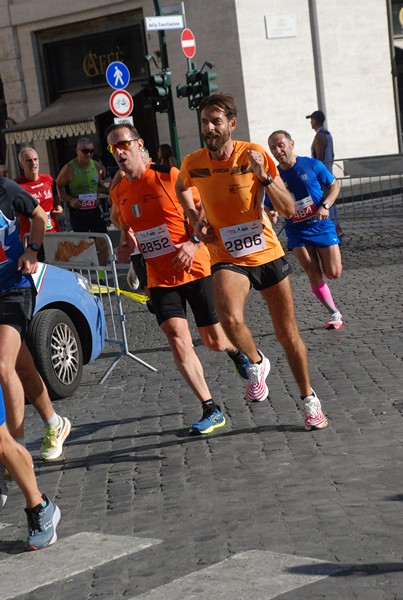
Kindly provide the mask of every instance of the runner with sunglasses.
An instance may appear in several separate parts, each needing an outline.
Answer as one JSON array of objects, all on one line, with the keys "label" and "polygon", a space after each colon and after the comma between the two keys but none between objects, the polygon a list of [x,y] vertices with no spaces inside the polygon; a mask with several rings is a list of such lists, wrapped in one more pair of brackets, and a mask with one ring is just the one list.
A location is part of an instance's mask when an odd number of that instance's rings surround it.
[{"label": "runner with sunglasses", "polygon": [[204,376],[204,369],[193,347],[191,333],[187,317],[187,310],[190,305],[202,342],[207,348],[217,351],[226,351],[240,376],[247,380],[249,362],[227,338],[218,320],[213,301],[209,254],[206,246],[197,239],[188,228],[174,189],[179,171],[174,167],[157,166],[143,159],[144,142],[136,128],[129,123],[124,123],[109,125],[105,133],[109,150],[124,175],[111,192],[116,221],[123,230],[131,229],[135,234],[139,248],[146,262],[148,290],[159,326],[167,338],[178,370],[201,404],[202,414],[201,419],[193,423],[190,428],[191,433],[204,435],[224,426],[226,421],[223,411],[213,398]]},{"label": "runner with sunglasses", "polygon": [[70,220],[73,231],[78,232],[84,232],[107,233],[107,228],[100,209],[98,197],[99,193],[108,193],[107,189],[102,185],[100,174],[102,170],[102,166],[92,158],[94,153],[94,144],[89,138],[83,137],[78,140],[76,150],[76,157],[63,166],[56,180],[60,196],[68,205]]}]

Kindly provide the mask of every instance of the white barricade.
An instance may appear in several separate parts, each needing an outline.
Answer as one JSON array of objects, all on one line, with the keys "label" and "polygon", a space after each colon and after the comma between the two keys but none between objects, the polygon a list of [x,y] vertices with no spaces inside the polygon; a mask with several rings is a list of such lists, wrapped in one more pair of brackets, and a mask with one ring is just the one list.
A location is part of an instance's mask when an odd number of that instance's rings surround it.
[{"label": "white barricade", "polygon": [[118,354],[101,378],[99,383],[103,383],[122,358],[126,356],[141,364],[150,370],[155,372],[158,370],[129,351],[125,323],[125,317],[122,304],[121,294],[126,292],[120,291],[116,263],[116,258],[110,238],[107,234],[99,233],[87,233],[63,232],[61,233],[46,233],[44,240],[44,248],[47,263],[58,267],[65,268],[80,273],[91,283],[93,293],[99,296],[104,309],[106,324],[105,342],[118,345],[120,350]]}]

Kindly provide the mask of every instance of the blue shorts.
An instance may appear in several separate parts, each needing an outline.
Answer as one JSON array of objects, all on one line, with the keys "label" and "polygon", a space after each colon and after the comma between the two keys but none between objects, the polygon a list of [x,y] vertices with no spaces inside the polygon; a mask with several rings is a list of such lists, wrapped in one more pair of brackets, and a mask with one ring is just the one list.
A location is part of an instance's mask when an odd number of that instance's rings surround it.
[{"label": "blue shorts", "polygon": [[0,426],[4,424],[6,420],[5,409],[4,400],[1,385],[0,388]]},{"label": "blue shorts", "polygon": [[291,250],[296,247],[309,246],[324,248],[341,243],[340,242],[334,223],[329,217],[320,221],[315,221],[304,229],[299,229],[291,224],[285,228],[288,242],[288,250]]}]

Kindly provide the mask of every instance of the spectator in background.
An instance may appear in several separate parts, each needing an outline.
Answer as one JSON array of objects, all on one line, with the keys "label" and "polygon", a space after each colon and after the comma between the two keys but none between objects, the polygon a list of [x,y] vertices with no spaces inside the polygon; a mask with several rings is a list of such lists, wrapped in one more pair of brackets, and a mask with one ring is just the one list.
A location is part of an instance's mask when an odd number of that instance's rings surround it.
[{"label": "spectator in background", "polygon": [[0,164],[0,177],[7,177],[8,171],[8,170],[5,164]]},{"label": "spectator in background", "polygon": [[[321,110],[317,110],[305,117],[310,120],[312,129],[314,129],[316,133],[311,148],[311,156],[325,164],[326,168],[333,174],[334,151],[332,134],[323,126],[326,119],[325,115]],[[344,234],[339,222],[338,210],[336,206],[332,206],[330,210],[330,219],[334,222],[338,236],[340,237]]]},{"label": "spectator in background", "polygon": [[[57,221],[57,216],[63,214],[63,208],[58,193],[56,184],[51,175],[40,173],[40,164],[38,154],[34,148],[26,147],[20,151],[18,157],[20,166],[24,174],[20,176],[15,180],[26,192],[36,199],[47,215],[46,232],[56,232],[61,230]],[[29,233],[31,225],[29,219],[23,215],[19,215],[19,220],[20,236],[23,241],[25,234]],[[43,245],[38,254],[38,260],[43,262],[44,256]]]},{"label": "spectator in background", "polygon": [[161,144],[158,149],[157,156],[158,154],[158,163],[160,166],[164,166],[168,168],[175,167],[177,166],[176,160],[174,156],[173,150],[169,144]]}]

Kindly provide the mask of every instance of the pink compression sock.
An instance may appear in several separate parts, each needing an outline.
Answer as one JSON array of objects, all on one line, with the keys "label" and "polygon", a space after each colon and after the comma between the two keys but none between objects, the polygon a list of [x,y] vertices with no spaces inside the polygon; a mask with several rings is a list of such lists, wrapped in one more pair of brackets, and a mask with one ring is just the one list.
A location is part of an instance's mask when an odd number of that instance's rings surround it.
[{"label": "pink compression sock", "polygon": [[318,286],[310,286],[313,292],[317,298],[325,307],[331,314],[338,311],[333,300],[332,295],[328,286],[324,281]]}]

